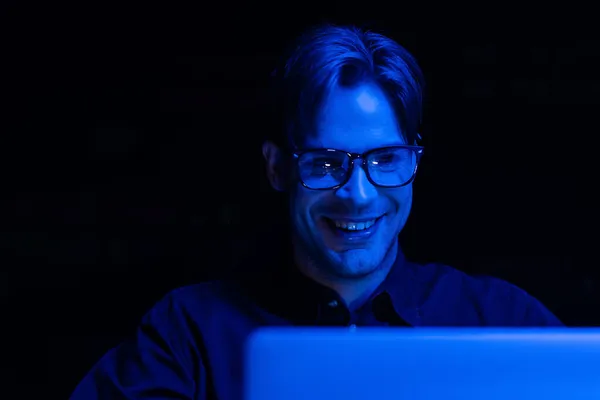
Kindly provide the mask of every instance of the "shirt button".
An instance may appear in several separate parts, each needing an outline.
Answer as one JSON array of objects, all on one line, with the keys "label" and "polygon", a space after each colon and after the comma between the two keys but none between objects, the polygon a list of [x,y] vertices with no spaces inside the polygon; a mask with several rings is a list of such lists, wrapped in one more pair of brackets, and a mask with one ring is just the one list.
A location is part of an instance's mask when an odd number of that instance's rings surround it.
[{"label": "shirt button", "polygon": [[332,300],[332,301],[328,303],[328,306],[332,308],[334,308],[338,306],[338,304],[337,300]]}]

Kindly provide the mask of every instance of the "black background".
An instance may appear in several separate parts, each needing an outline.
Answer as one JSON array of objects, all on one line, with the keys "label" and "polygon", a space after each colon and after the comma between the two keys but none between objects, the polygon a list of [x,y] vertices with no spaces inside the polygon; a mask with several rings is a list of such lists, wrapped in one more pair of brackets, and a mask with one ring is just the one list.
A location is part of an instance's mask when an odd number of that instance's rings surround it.
[{"label": "black background", "polygon": [[600,324],[596,246],[599,217],[597,188],[597,110],[600,105],[600,37],[594,30],[593,12],[570,5],[550,10],[548,5],[426,5],[400,1],[357,5],[296,2],[274,5],[219,3],[187,5],[31,4],[6,2],[2,9],[2,115],[1,148],[2,186],[1,275],[5,356],[4,379],[48,398],[64,398],[98,358],[131,331],[143,313],[166,292],[178,286],[223,275],[253,252],[255,237],[272,232],[277,200],[265,184],[259,150],[263,134],[258,116],[266,81],[285,42],[309,25],[322,21],[362,24],[392,36],[418,58],[428,82],[423,136],[426,152],[415,186],[414,209],[402,237],[405,252],[415,260],[444,262],[469,272],[494,274],[533,293],[570,326]]}]

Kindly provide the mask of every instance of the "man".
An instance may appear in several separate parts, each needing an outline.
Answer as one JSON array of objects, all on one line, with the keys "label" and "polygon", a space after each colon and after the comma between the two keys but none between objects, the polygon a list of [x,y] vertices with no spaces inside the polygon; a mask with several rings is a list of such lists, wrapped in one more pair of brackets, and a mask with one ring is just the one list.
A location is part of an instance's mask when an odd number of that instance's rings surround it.
[{"label": "man", "polygon": [[300,38],[284,65],[274,76],[275,103],[282,140],[264,142],[263,151],[269,183],[289,199],[290,237],[292,259],[261,270],[249,268],[252,278],[207,283],[176,289],[157,304],[142,320],[135,338],[107,354],[80,383],[72,399],[147,399],[152,398],[237,399],[242,397],[242,358],[244,341],[252,330],[261,326],[319,325],[336,326],[560,326],[561,322],[540,303],[520,289],[496,278],[472,277],[444,265],[417,265],[404,259],[397,238],[407,220],[412,204],[412,185],[423,150],[417,143],[422,104],[422,78],[418,65],[409,53],[389,38],[350,27],[326,26],[311,30]]}]

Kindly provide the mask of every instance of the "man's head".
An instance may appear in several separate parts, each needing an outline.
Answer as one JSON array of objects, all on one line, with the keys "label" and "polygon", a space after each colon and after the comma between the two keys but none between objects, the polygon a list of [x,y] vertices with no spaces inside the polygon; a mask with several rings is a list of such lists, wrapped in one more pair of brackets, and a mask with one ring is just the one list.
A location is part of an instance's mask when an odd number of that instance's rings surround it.
[{"label": "man's head", "polygon": [[289,207],[294,248],[331,278],[358,279],[371,274],[396,255],[398,235],[406,223],[412,203],[412,181],[422,150],[415,146],[422,107],[422,77],[420,69],[411,55],[394,41],[376,33],[362,31],[356,28],[326,26],[314,29],[301,36],[282,69],[275,74],[275,95],[277,115],[282,118],[280,128],[284,138],[278,142],[267,141],[263,146],[263,154],[267,162],[267,174],[273,188],[289,193]]}]

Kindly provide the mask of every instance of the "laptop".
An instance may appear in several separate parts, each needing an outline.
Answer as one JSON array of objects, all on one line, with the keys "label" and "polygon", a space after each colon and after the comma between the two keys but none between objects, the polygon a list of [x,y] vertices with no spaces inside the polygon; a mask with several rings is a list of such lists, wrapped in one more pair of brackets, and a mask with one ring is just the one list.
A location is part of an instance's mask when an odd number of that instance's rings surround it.
[{"label": "laptop", "polygon": [[353,399],[385,400],[390,399],[458,399],[462,400],[487,399],[519,400],[524,399],[557,400],[600,399],[600,329],[504,329],[360,328],[352,329],[344,328],[266,328],[256,331],[247,342],[245,358],[245,400],[285,400],[308,399],[314,400]]}]

